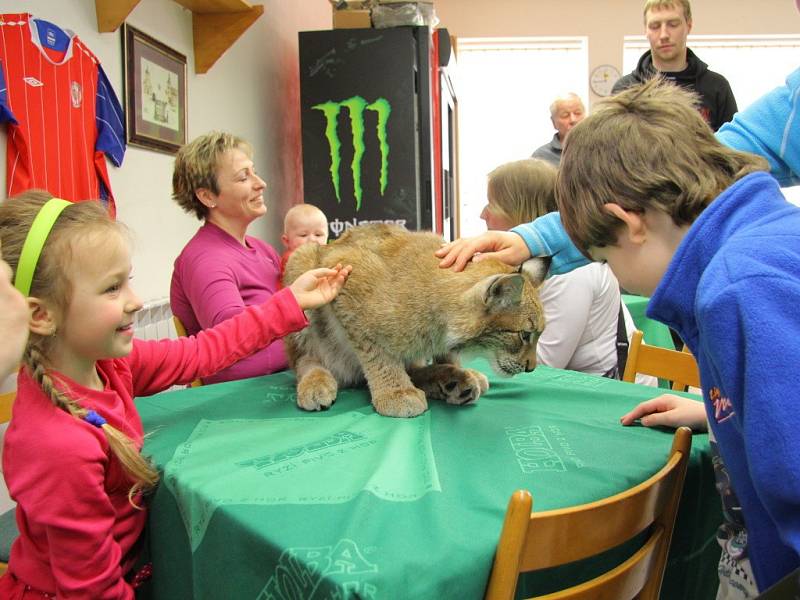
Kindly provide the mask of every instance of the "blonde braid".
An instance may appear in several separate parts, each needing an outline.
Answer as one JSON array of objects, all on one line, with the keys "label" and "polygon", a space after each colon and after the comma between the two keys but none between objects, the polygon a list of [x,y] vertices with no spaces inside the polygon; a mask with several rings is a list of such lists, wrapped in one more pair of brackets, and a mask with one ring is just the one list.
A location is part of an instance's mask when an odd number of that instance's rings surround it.
[{"label": "blonde braid", "polygon": [[[125,473],[134,482],[128,493],[129,502],[136,508],[142,508],[135,502],[135,497],[140,491],[145,492],[153,488],[159,480],[159,473],[140,452],[133,441],[125,434],[108,423],[104,423],[100,427],[105,435],[111,450],[118,459]],[[78,419],[83,420],[89,411],[81,406],[73,399],[57,388],[47,370],[44,357],[34,345],[29,343],[24,356],[23,361],[30,371],[32,377],[56,406]]]}]

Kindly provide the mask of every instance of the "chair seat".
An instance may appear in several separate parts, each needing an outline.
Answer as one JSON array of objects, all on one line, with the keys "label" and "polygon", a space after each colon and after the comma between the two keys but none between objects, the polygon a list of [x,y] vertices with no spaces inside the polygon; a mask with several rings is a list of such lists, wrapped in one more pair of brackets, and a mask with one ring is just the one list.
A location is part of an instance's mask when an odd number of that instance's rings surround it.
[{"label": "chair seat", "polygon": [[18,537],[19,533],[16,522],[15,515],[15,507],[0,514],[0,562],[7,563],[9,559],[11,546],[14,540]]}]

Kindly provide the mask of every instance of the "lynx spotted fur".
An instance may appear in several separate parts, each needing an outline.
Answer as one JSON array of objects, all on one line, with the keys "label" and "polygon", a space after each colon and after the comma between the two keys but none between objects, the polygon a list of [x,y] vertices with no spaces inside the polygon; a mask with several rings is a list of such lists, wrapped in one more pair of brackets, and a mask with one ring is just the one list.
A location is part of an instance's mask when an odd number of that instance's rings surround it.
[{"label": "lynx spotted fur", "polygon": [[328,305],[308,312],[309,326],[285,338],[289,360],[297,375],[297,405],[306,410],[324,410],[334,402],[339,386],[353,386],[366,380],[375,410],[385,416],[414,417],[427,410],[427,399],[442,399],[451,404],[465,404],[475,401],[489,386],[483,373],[459,367],[458,354],[465,350],[488,355],[496,371],[509,376],[535,368],[537,340],[545,324],[537,290],[547,269],[541,258],[528,261],[521,271],[493,260],[471,263],[461,272],[440,268],[434,253],[443,239],[429,232],[410,232],[400,227],[385,225],[366,225],[350,229],[337,240],[325,246],[305,244],[290,256],[284,277],[285,285],[310,268],[340,264],[353,266],[352,273],[336,299]]}]

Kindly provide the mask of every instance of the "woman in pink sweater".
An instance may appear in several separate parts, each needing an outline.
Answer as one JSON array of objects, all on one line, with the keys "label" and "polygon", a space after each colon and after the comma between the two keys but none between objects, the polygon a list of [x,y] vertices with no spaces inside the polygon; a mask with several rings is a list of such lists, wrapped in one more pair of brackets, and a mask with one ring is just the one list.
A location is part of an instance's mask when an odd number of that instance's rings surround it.
[{"label": "woman in pink sweater", "polygon": [[[212,132],[197,138],[180,149],[176,156],[173,178],[173,199],[187,212],[193,214],[204,223],[185,247],[174,263],[170,295],[171,310],[181,321],[190,336],[220,323],[243,311],[245,307],[263,303],[280,289],[281,257],[271,245],[245,234],[249,225],[267,212],[264,196],[266,184],[255,172],[250,145],[242,139],[225,132]],[[202,378],[205,384],[263,375],[286,369],[288,365],[282,340],[278,338],[266,347],[216,374]]]},{"label": "woman in pink sweater", "polygon": [[8,571],[0,580],[0,599],[15,599],[70,597],[96,600],[133,598],[138,540],[147,519],[142,494],[156,484],[159,475],[141,453],[144,431],[132,398],[155,393],[200,376],[208,376],[308,323],[302,311],[324,305],[336,296],[349,272],[349,267],[308,271],[286,289],[195,337],[155,341],[133,340],[133,317],[142,305],[130,286],[130,252],[124,227],[111,220],[99,202],[83,202],[74,204],[39,193],[27,193],[0,206],[0,240],[5,258],[14,271],[14,285],[26,297],[30,309],[29,336],[19,376],[12,418],[4,439],[3,474],[11,496],[17,503],[16,519],[20,534],[12,547]]}]

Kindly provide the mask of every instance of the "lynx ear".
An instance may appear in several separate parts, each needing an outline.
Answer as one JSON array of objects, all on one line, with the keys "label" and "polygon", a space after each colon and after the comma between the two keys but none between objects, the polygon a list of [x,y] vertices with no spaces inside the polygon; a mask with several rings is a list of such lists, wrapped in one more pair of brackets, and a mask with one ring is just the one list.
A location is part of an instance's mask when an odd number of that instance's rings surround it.
[{"label": "lynx ear", "polygon": [[490,277],[483,296],[484,304],[490,312],[496,312],[509,309],[520,304],[524,282],[523,276],[516,274],[510,274]]},{"label": "lynx ear", "polygon": [[537,287],[543,282],[546,277],[550,267],[551,261],[551,257],[534,257],[522,263],[519,270],[524,275]]}]

